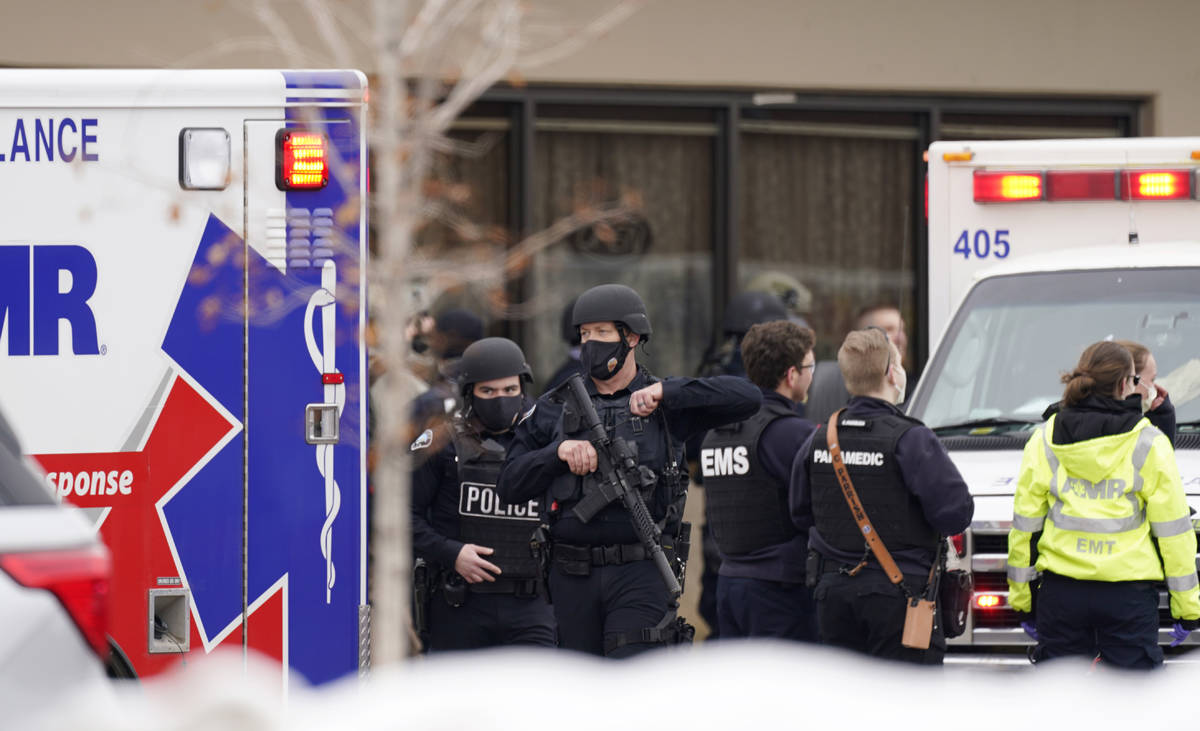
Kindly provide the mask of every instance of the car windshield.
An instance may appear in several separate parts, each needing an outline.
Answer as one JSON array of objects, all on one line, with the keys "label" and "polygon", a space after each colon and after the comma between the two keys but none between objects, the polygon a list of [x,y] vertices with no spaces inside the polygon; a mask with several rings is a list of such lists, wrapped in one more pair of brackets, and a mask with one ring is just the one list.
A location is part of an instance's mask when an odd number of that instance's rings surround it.
[{"label": "car windshield", "polygon": [[909,412],[932,428],[981,422],[981,426],[1028,428],[1023,422],[1039,422],[1045,408],[1062,397],[1061,373],[1072,370],[1085,346],[1103,339],[1125,339],[1143,343],[1154,355],[1158,369],[1157,383],[1168,390],[1181,426],[1200,419],[1200,268],[1105,271],[1077,271],[1012,275],[984,280],[972,290],[950,325],[944,341],[927,368]]}]

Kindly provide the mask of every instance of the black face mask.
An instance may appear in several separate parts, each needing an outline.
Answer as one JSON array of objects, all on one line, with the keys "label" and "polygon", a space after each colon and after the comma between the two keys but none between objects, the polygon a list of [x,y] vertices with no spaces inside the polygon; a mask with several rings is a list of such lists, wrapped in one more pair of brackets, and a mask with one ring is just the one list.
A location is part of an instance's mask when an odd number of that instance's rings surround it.
[{"label": "black face mask", "polygon": [[474,397],[472,409],[485,429],[493,433],[498,433],[511,429],[521,409],[523,402],[523,395],[503,396],[487,399]]},{"label": "black face mask", "polygon": [[580,352],[580,362],[594,379],[604,381],[611,379],[622,368],[631,349],[623,337],[617,341],[609,342],[590,340],[582,344]]}]

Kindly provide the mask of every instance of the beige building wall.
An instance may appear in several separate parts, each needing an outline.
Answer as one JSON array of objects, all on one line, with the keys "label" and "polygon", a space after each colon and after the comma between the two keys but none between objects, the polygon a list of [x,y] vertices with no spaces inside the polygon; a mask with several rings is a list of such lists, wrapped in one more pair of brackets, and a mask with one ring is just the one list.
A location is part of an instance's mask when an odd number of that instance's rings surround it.
[{"label": "beige building wall", "polygon": [[[988,93],[1140,97],[1150,100],[1146,131],[1164,135],[1200,134],[1200,56],[1194,49],[1194,30],[1200,26],[1200,3],[1193,0],[906,0],[647,0],[633,17],[569,57],[537,68],[521,67],[521,74],[530,81],[591,84],[688,86],[900,93]],[[276,0],[271,5],[281,20],[290,21],[302,59],[284,52],[253,11],[254,3],[229,0],[41,0],[33,3],[7,3],[0,31],[0,63],[8,65],[241,67],[354,65],[371,72],[375,66],[367,51],[371,31],[366,0],[327,0],[347,41],[341,59],[330,52],[309,24],[301,0]],[[539,35],[529,41],[534,46],[555,34],[546,28],[570,30],[616,0],[526,0]]]}]

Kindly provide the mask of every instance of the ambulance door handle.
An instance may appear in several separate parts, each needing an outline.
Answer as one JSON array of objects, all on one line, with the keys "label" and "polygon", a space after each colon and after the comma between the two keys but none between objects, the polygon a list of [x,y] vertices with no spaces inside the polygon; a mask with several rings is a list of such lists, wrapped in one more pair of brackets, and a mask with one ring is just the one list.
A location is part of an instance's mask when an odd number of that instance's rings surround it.
[{"label": "ambulance door handle", "polygon": [[339,427],[338,410],[336,404],[314,403],[306,405],[305,414],[305,434],[307,443],[311,445],[330,444],[337,444],[339,440]]}]

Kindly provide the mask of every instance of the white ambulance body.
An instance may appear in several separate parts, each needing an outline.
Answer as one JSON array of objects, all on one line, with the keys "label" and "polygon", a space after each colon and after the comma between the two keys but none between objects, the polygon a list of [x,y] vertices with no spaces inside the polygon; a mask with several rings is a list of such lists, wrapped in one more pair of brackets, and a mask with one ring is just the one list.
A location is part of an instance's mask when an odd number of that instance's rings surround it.
[{"label": "white ambulance body", "polygon": [[366,380],[364,347],[366,219],[365,76],[355,71],[257,71],[3,70],[0,74],[0,383],[0,406],[57,496],[86,510],[113,553],[110,638],[123,671],[147,676],[217,648],[258,651],[281,660],[283,688],[290,668],[316,683],[358,670],[360,628],[366,615]]},{"label": "white ambulance body", "polygon": [[[1061,398],[1060,373],[1072,369],[1085,346],[1106,338],[1134,340],[1148,346],[1158,363],[1158,383],[1169,391],[1177,412],[1176,456],[1190,504],[1200,509],[1200,184],[1200,138],[1127,139],[934,143],[929,150],[929,331],[937,343],[907,410],[938,433],[976,498],[974,522],[961,544],[961,559],[975,571],[976,595],[967,632],[950,644],[988,648],[1029,644],[1007,603],[1006,540],[1012,517],[1012,498],[1024,443],[1048,406]],[[1164,643],[1171,625],[1164,592],[1161,607]]]}]

